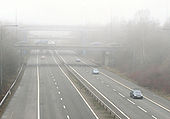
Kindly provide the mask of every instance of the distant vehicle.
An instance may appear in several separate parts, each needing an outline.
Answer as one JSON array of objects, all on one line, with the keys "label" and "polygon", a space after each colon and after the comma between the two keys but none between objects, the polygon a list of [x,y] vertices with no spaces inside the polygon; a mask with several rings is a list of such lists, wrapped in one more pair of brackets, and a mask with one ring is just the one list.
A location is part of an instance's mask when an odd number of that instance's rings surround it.
[{"label": "distant vehicle", "polygon": [[35,44],[40,45],[48,44],[48,40],[39,40],[35,42]]},{"label": "distant vehicle", "polygon": [[54,45],[56,43],[53,41],[49,40],[48,43],[50,45]]},{"label": "distant vehicle", "polygon": [[80,59],[78,58],[77,57],[76,62],[80,62]]},{"label": "distant vehicle", "polygon": [[29,42],[27,41],[20,41],[15,44],[29,44]]},{"label": "distant vehicle", "polygon": [[41,56],[41,59],[45,59],[45,56]]},{"label": "distant vehicle", "polygon": [[99,46],[105,44],[102,42],[93,42],[89,44],[96,46]]},{"label": "distant vehicle", "polygon": [[143,99],[143,95],[141,91],[137,89],[135,89],[130,92],[130,97],[134,99]]},{"label": "distant vehicle", "polygon": [[99,74],[99,70],[96,68],[95,67],[92,71],[93,74]]}]

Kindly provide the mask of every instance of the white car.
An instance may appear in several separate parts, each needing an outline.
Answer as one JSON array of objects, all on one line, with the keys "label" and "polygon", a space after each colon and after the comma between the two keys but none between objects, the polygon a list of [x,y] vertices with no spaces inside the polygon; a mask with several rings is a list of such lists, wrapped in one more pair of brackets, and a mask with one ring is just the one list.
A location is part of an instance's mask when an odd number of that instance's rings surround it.
[{"label": "white car", "polygon": [[96,68],[95,67],[92,71],[93,74],[99,74],[99,70]]},{"label": "white car", "polygon": [[77,57],[76,62],[80,62],[80,59],[78,58]]},{"label": "white car", "polygon": [[41,56],[41,59],[45,59],[45,56]]}]

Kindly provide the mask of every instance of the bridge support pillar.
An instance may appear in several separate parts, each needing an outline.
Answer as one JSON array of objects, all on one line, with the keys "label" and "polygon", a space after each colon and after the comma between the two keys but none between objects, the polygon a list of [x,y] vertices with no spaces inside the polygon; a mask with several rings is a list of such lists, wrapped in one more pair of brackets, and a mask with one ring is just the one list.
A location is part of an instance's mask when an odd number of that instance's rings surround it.
[{"label": "bridge support pillar", "polygon": [[109,63],[110,52],[106,51],[104,51],[103,56],[103,63],[106,67],[107,65],[108,67]]}]

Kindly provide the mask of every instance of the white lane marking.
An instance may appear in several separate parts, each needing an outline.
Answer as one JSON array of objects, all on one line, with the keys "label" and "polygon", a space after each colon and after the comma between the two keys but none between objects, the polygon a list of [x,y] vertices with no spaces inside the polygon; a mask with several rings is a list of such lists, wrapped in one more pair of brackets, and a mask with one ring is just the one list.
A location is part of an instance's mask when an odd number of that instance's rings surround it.
[{"label": "white lane marking", "polygon": [[137,106],[139,108],[146,113],[147,111],[142,108],[143,107]]},{"label": "white lane marking", "polygon": [[[101,95],[110,103],[118,110],[120,111],[118,112],[121,112],[127,119],[131,119],[122,111],[114,104],[107,98],[105,97],[107,96],[105,96],[91,84],[83,77],[73,68],[70,66],[68,66],[72,69],[82,78],[91,86]],[[118,115],[117,116],[120,118]]]},{"label": "white lane marking", "polygon": [[38,119],[40,119],[40,104],[39,100],[40,102],[39,95],[39,78],[40,78],[39,74],[39,70],[38,63],[39,65],[38,60],[38,54],[37,57],[37,83],[38,91],[37,89],[38,93],[37,99],[38,97],[37,101],[38,100],[37,106],[38,104],[38,113],[37,111],[38,115]]},{"label": "white lane marking", "polygon": [[156,117],[152,115],[152,118],[157,119]]},{"label": "white lane marking", "polygon": [[[115,82],[130,90],[133,90],[131,88],[123,84],[111,77],[102,72],[99,72],[102,74],[107,77],[111,79]],[[148,100],[158,106],[169,112],[170,112],[170,109],[167,108],[156,102],[145,96],[143,97]],[[83,63],[92,68],[94,68],[88,65],[88,64],[83,61],[81,62]]]},{"label": "white lane marking", "polygon": [[63,106],[64,110],[66,107],[64,104]]},{"label": "white lane marking", "polygon": [[58,85],[56,88],[58,89]]},{"label": "white lane marking", "polygon": [[55,81],[55,79],[52,80]]},{"label": "white lane marking", "polygon": [[63,100],[63,98],[60,98],[60,100]]},{"label": "white lane marking", "polygon": [[69,115],[67,115],[67,119],[70,119]]},{"label": "white lane marking", "polygon": [[120,96],[125,97],[123,94],[119,93],[118,93]]},{"label": "white lane marking", "polygon": [[105,85],[108,87],[109,87],[109,85]]},{"label": "white lane marking", "polygon": [[10,118],[11,119],[13,119],[13,113],[12,111]]},{"label": "white lane marking", "polygon": [[[91,84],[82,76],[73,68],[70,66],[69,67],[73,70],[82,78],[91,86],[101,95],[110,103],[121,113],[128,119],[131,119],[122,111],[114,104],[107,98],[105,97],[107,96],[105,96]],[[115,113],[119,118],[121,117]],[[61,56],[60,57],[63,59]]]},{"label": "white lane marking", "polygon": [[83,100],[88,107],[95,117],[97,119],[99,119],[95,113],[87,102],[84,98],[76,87],[72,82],[71,80],[63,70],[58,64],[56,60],[52,54],[52,56],[55,62],[58,66],[62,72],[70,82],[75,89]]},{"label": "white lane marking", "polygon": [[116,91],[116,89],[113,89],[113,91]]},{"label": "white lane marking", "polygon": [[56,81],[55,84],[56,85],[57,85]]},{"label": "white lane marking", "polygon": [[134,102],[129,99],[127,99],[130,103],[135,104]]},{"label": "white lane marking", "polygon": [[60,94],[60,92],[57,93]]}]

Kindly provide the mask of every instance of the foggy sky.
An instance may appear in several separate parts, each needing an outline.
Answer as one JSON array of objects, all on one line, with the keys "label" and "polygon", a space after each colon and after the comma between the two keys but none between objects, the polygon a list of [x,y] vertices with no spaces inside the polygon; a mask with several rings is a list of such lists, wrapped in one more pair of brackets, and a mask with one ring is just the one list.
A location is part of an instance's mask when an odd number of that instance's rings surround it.
[{"label": "foggy sky", "polygon": [[46,24],[105,24],[111,21],[111,17],[113,19],[120,19],[127,20],[132,19],[134,15],[137,11],[142,9],[146,9],[150,10],[151,14],[151,17],[163,23],[169,16],[170,6],[170,2],[167,1],[169,0],[0,0],[0,21],[8,21],[15,22],[16,20],[16,14],[17,16],[18,23],[23,23]]}]

